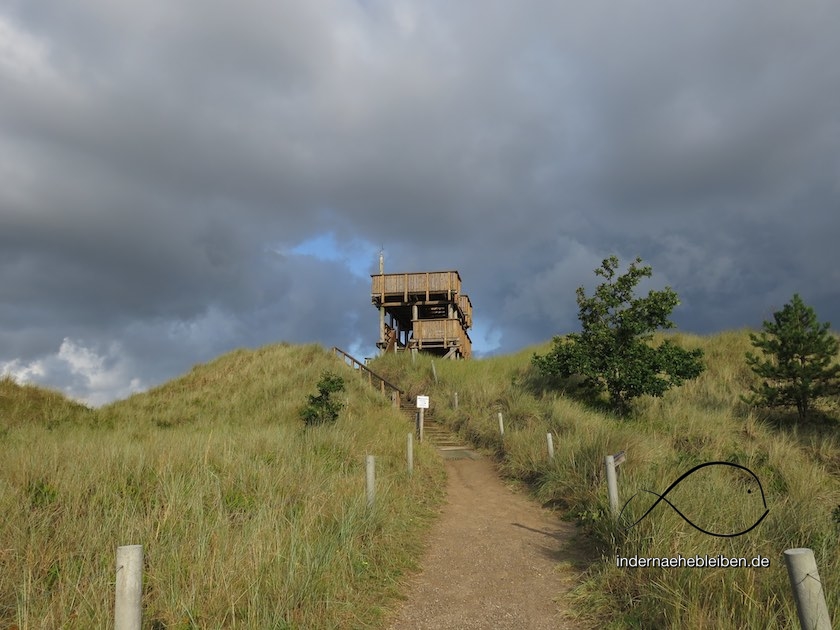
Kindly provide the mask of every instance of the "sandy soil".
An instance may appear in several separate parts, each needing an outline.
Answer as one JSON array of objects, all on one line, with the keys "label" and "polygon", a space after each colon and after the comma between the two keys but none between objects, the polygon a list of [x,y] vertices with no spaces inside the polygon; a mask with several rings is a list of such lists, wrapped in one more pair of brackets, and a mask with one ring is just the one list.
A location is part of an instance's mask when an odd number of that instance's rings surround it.
[{"label": "sandy soil", "polygon": [[563,596],[576,584],[581,571],[573,567],[586,560],[584,551],[574,548],[575,525],[561,520],[520,492],[515,492],[503,484],[489,458],[447,460],[448,486],[447,503],[431,533],[430,545],[421,563],[422,571],[410,580],[407,600],[397,612],[391,630],[414,629],[522,629],[539,630],[577,629],[585,627],[566,616]]}]

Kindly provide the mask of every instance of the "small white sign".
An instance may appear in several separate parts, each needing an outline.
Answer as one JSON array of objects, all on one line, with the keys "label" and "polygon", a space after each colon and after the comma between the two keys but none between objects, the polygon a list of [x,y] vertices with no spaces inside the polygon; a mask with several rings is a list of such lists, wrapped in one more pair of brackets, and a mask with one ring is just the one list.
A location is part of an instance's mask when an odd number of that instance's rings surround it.
[{"label": "small white sign", "polygon": [[416,398],[416,405],[418,409],[422,408],[427,410],[429,407],[429,396],[418,395]]}]

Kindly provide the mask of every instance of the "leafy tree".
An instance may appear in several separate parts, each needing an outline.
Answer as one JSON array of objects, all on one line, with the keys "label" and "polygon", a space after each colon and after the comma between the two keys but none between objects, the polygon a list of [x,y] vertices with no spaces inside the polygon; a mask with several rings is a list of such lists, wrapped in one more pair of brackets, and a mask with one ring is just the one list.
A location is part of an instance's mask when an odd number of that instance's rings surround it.
[{"label": "leafy tree", "polygon": [[343,378],[331,372],[327,371],[322,373],[321,378],[317,385],[319,395],[309,395],[307,405],[301,410],[300,415],[306,426],[312,426],[336,422],[343,404],[330,396],[344,390],[344,382]]},{"label": "leafy tree", "polygon": [[832,364],[838,350],[838,341],[829,331],[830,323],[820,324],[813,309],[805,304],[797,293],[780,311],[773,313],[774,322],[764,321],[760,334],[750,333],[751,344],[765,354],[761,358],[748,351],[746,361],[756,375],[764,379],[760,385],[751,387],[752,396],[745,398],[748,403],[771,407],[795,406],[800,420],[804,419],[809,413],[815,400],[822,397],[840,394],[840,365]]},{"label": "leafy tree", "polygon": [[642,258],[636,258],[623,275],[616,275],[619,264],[617,257],[611,256],[594,272],[607,280],[597,287],[593,296],[588,297],[581,286],[576,291],[582,332],[554,338],[552,348],[546,356],[533,356],[533,363],[543,375],[566,378],[576,375],[583,376],[582,386],[595,395],[607,390],[612,408],[621,415],[628,412],[631,399],[644,394],[660,396],[667,390],[699,375],[703,371],[702,350],[684,350],[668,339],[656,347],[650,343],[655,330],[675,327],[668,317],[679,302],[677,294],[669,287],[659,291],[650,291],[646,297],[634,297],[634,289],[641,279],[652,275],[651,266],[641,266]]}]

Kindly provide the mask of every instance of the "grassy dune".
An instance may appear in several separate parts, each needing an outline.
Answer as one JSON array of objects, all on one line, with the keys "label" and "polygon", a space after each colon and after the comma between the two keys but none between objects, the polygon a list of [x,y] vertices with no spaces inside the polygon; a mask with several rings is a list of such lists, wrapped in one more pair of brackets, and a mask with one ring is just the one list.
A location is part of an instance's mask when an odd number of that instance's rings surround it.
[{"label": "grassy dune", "polygon": [[[144,544],[144,627],[155,628],[381,628],[384,611],[393,604],[401,576],[417,562],[421,535],[441,501],[442,463],[429,448],[417,448],[413,478],[405,472],[405,438],[410,426],[385,400],[318,346],[274,346],[226,355],[154,390],[93,411],[46,390],[0,381],[0,592],[0,628],[107,628],[112,624],[115,549],[120,544]],[[296,412],[327,368],[347,376],[346,406],[336,426],[304,430]],[[377,503],[372,510],[365,505],[365,454],[377,455]]]},{"label": "grassy dune", "polygon": [[[404,447],[408,424],[384,399],[318,346],[277,346],[228,354],[154,390],[94,411],[50,391],[0,380],[0,601],[0,628],[103,628],[111,626],[115,547],[139,543],[145,545],[145,621],[148,628],[380,628],[406,570],[415,565],[424,532],[442,498],[442,461],[424,445],[417,445],[413,479],[405,473]],[[467,362],[436,361],[437,384],[428,357],[388,356],[376,360],[373,367],[414,394],[430,394],[435,417],[498,458],[504,475],[528,483],[539,500],[562,509],[583,526],[595,559],[573,597],[580,617],[606,628],[798,628],[782,554],[784,548],[813,547],[835,622],[840,615],[840,437],[837,405],[824,407],[824,422],[795,427],[789,416],[760,414],[738,401],[754,378],[742,360],[750,344],[745,330],[706,337],[677,335],[681,345],[704,348],[708,369],[701,377],[659,399],[638,399],[633,419],[620,420],[541,379],[530,367],[530,357],[545,346],[498,358]],[[742,536],[723,538],[700,533],[664,503],[631,528],[674,479],[707,460],[736,463],[755,471],[763,486],[770,512],[757,528]],[[745,481],[732,467],[706,468],[667,496],[693,523],[714,532],[739,532],[760,514]],[[297,412],[327,368],[347,376],[346,406],[336,426],[303,430]],[[614,557],[672,557],[677,556],[768,557],[770,568],[617,568]],[[620,503],[628,502],[619,522],[610,517],[603,470],[605,454],[627,451],[619,476]],[[364,500],[364,456],[377,454],[378,502],[370,511]],[[545,435],[554,433],[556,459],[547,459]],[[504,413],[506,434],[499,436],[496,412]]]},{"label": "grassy dune", "polygon": [[[545,353],[549,346],[530,349],[519,354],[470,362],[435,361],[439,382],[435,385],[429,357],[419,357],[414,366],[406,355],[377,358],[373,368],[396,379],[414,393],[430,393],[435,417],[499,458],[505,475],[529,483],[538,499],[561,508],[582,524],[596,550],[584,584],[574,592],[580,616],[607,628],[799,628],[782,553],[786,548],[813,547],[835,623],[840,619],[840,522],[840,437],[836,408],[826,407],[824,423],[793,428],[790,417],[761,415],[738,401],[754,378],[742,359],[750,346],[746,331],[736,331],[705,338],[677,334],[679,344],[704,348],[708,370],[699,378],[659,399],[638,399],[634,419],[621,420],[577,400],[571,391],[557,391],[535,374],[529,363],[533,352]],[[687,523],[664,503],[631,528],[657,498],[645,490],[661,493],[682,474],[705,461],[731,462],[750,468],[761,480],[770,514],[748,534],[728,538],[705,535]],[[698,470],[667,497],[694,524],[715,533],[741,532],[764,513],[758,494],[745,494],[744,473],[726,465]],[[615,556],[672,557],[678,556],[767,557],[770,568],[617,568]],[[603,468],[603,456],[625,450],[628,457],[619,474],[620,505],[630,500],[618,523],[610,517]],[[547,459],[546,432],[554,432],[555,460]],[[500,439],[496,412],[504,413],[506,434]],[[454,392],[459,392],[459,410],[453,409]]]}]

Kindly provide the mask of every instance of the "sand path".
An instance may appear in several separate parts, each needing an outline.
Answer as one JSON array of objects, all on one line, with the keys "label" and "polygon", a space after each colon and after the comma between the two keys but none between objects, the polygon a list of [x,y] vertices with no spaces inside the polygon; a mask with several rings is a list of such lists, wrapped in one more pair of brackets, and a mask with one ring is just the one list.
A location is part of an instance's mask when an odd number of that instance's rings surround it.
[{"label": "sand path", "polygon": [[524,494],[511,489],[502,482],[490,458],[480,457],[476,459],[447,459],[447,501],[430,535],[430,544],[421,562],[422,571],[410,580],[407,600],[398,611],[391,630],[426,629],[445,630],[496,629],[539,630],[580,629],[585,626],[568,616],[564,596],[578,581],[581,571],[575,568],[585,561],[585,551],[575,548],[575,526],[542,507]]}]

